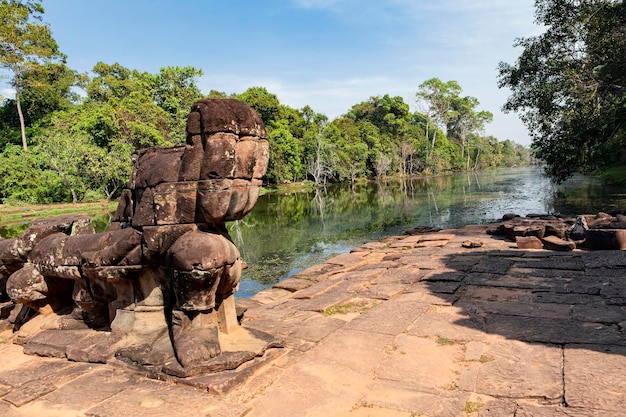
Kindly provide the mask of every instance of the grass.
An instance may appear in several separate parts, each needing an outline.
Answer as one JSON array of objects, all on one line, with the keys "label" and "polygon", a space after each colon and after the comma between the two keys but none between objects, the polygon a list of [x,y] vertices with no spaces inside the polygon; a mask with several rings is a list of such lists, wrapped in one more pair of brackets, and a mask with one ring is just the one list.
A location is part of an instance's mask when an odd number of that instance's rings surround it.
[{"label": "grass", "polygon": [[452,339],[447,338],[443,338],[439,337],[436,342],[438,345],[443,346],[448,345],[452,345],[456,344],[456,341]]},{"label": "grass", "polygon": [[53,217],[68,214],[89,214],[115,210],[118,201],[107,202],[103,200],[95,203],[78,203],[74,204],[70,203],[42,205],[22,204],[10,205],[4,204],[0,204],[0,224],[7,225],[21,223],[41,218]]},{"label": "grass", "polygon": [[479,411],[484,405],[484,403],[478,402],[467,401],[465,405],[464,411],[469,414],[470,413],[474,413]]},{"label": "grass", "polygon": [[363,300],[361,301],[356,301],[337,304],[328,308],[324,311],[324,315],[329,316],[337,314],[342,314],[342,315],[350,313],[362,313],[368,310],[376,304],[370,301]]},{"label": "grass", "polygon": [[620,165],[614,165],[596,173],[595,175],[600,178],[611,184],[620,185],[626,185],[626,164],[622,164]]}]

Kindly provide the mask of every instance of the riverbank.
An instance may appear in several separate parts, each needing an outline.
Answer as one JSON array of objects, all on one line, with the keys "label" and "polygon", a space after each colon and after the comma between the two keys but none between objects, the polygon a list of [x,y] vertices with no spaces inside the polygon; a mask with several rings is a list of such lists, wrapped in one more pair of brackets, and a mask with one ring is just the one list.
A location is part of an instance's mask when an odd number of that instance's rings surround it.
[{"label": "riverbank", "polygon": [[486,234],[487,226],[470,226],[413,236],[397,236],[370,243],[311,267],[249,299],[237,299],[244,328],[260,330],[284,339],[284,348],[269,350],[251,366],[218,374],[166,381],[152,380],[114,360],[107,364],[72,363],[67,360],[26,356],[11,342],[12,334],[6,326],[1,334],[0,414],[8,417],[27,416],[179,416],[202,415],[234,417],[293,416],[399,417],[496,416],[621,416],[626,406],[626,339],[624,335],[626,324],[626,251],[576,251],[520,250],[510,241]]},{"label": "riverbank", "polygon": [[117,206],[117,201],[112,201],[100,200],[102,201],[87,203],[65,203],[40,205],[26,204],[0,204],[0,225],[4,226],[9,225],[33,221],[31,220],[70,214],[84,214],[88,215],[97,213],[114,211]]}]

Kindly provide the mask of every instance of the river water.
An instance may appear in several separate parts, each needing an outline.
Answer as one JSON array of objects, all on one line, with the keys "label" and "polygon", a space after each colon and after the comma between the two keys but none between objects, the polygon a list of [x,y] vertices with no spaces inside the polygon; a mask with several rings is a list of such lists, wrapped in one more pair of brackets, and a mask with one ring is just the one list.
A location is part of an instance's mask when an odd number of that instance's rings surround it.
[{"label": "river water", "polygon": [[[589,177],[578,176],[560,185],[555,185],[542,175],[540,168],[519,168],[376,183],[330,185],[324,190],[293,193],[270,193],[260,196],[254,210],[241,221],[228,223],[230,234],[249,266],[243,273],[238,297],[248,297],[312,265],[323,262],[335,255],[348,252],[354,247],[389,236],[402,234],[405,230],[418,226],[444,228],[497,221],[506,213],[516,213],[524,216],[532,213],[573,215],[587,213],[626,211],[626,189],[606,186],[599,180]],[[0,236],[11,237],[18,235],[27,225],[4,227],[0,224]],[[97,231],[105,230],[108,218],[93,217]]]},{"label": "river water", "polygon": [[348,184],[330,186],[324,191],[288,194],[271,193],[261,196],[253,211],[244,219],[229,225],[230,234],[250,267],[243,273],[239,296],[247,297],[310,266],[324,261],[337,254],[349,252],[351,248],[389,236],[402,234],[405,230],[418,226],[443,228],[498,221],[505,213],[530,214],[558,214],[569,215],[626,210],[626,190],[607,186],[595,178],[578,176],[560,185],[555,185],[536,167],[510,169],[378,183],[359,184],[352,187]]}]

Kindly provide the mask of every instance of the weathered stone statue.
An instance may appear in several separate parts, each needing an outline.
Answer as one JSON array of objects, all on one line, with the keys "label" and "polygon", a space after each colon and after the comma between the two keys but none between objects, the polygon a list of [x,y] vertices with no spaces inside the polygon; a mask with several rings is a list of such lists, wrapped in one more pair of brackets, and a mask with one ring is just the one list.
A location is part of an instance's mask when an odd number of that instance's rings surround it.
[{"label": "weathered stone statue", "polygon": [[187,121],[187,143],[178,147],[141,149],[133,157],[134,168],[128,186],[122,193],[117,211],[107,232],[95,234],[88,217],[68,216],[37,221],[18,238],[0,241],[0,279],[6,279],[6,292],[14,302],[53,320],[25,333],[24,342],[36,341],[39,330],[92,328],[111,329],[110,353],[140,361],[137,352],[147,351],[167,356],[168,342],[182,368],[197,367],[221,354],[220,335],[230,333],[238,327],[233,295],[237,288],[244,264],[225,227],[225,222],[241,219],[251,211],[257,200],[269,157],[267,135],[262,121],[250,107],[231,99],[203,99],[194,104]]}]

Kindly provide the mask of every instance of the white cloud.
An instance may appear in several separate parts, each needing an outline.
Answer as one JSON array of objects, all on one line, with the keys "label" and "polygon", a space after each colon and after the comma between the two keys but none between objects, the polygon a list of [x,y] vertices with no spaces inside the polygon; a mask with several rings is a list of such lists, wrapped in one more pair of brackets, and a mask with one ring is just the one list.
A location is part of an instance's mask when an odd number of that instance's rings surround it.
[{"label": "white cloud", "polygon": [[6,99],[11,99],[15,97],[15,89],[13,88],[4,88],[0,90],[1,101],[3,101]]}]

